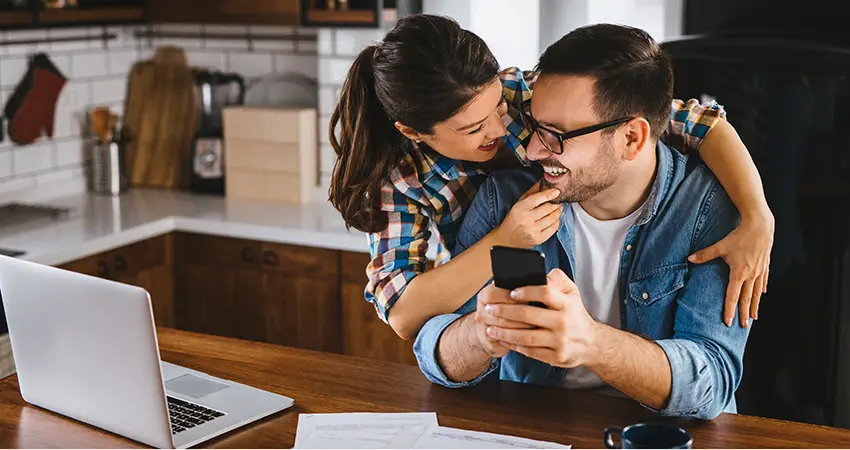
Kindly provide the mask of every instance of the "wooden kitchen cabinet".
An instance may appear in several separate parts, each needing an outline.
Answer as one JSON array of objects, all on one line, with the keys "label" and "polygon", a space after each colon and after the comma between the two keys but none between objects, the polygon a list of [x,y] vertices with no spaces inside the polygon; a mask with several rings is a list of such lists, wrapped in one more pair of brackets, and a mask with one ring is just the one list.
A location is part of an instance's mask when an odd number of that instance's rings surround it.
[{"label": "wooden kitchen cabinet", "polygon": [[155,321],[158,326],[174,327],[173,294],[173,274],[172,235],[164,235],[120,248],[64,264],[61,268],[72,271],[145,288],[150,294]]},{"label": "wooden kitchen cabinet", "polygon": [[299,0],[178,0],[147,0],[147,18],[153,22],[174,23],[231,24],[286,25],[298,25],[300,13]]},{"label": "wooden kitchen cabinet", "polygon": [[413,352],[413,341],[405,341],[396,334],[389,325],[378,318],[375,308],[364,299],[364,289],[367,281],[365,269],[371,258],[367,253],[341,252],[341,294],[343,326],[343,352],[348,355],[412,364],[417,364]]},{"label": "wooden kitchen cabinet", "polygon": [[341,352],[341,334],[339,296],[338,252],[332,250],[266,243],[246,240],[180,233],[175,239],[175,307],[177,327],[187,330],[330,352]]},{"label": "wooden kitchen cabinet", "polygon": [[404,341],[386,324],[378,318],[374,309],[364,298],[363,290],[366,283],[365,268],[369,261],[368,254],[177,232],[140,242],[62,265],[64,269],[143,287],[149,291],[157,325],[204,333],[415,365],[412,341]]}]

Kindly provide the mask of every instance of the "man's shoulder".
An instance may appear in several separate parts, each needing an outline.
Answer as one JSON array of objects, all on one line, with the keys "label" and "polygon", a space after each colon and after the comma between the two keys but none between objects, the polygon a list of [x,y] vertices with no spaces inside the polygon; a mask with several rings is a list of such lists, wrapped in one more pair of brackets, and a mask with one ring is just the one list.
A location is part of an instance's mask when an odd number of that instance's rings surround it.
[{"label": "man's shoulder", "polygon": [[671,175],[672,180],[671,185],[672,191],[668,197],[665,209],[670,210],[675,214],[691,217],[695,234],[694,238],[698,238],[707,227],[720,226],[729,226],[737,220],[738,212],[732,201],[719,181],[701,158],[686,155],[668,148],[673,159]]},{"label": "man's shoulder", "polygon": [[500,211],[506,207],[508,211],[519,199],[526,192],[538,181],[541,179],[542,173],[539,167],[525,167],[499,171],[492,173],[485,182],[483,191],[489,198],[488,200],[493,202],[492,206],[496,207]]}]

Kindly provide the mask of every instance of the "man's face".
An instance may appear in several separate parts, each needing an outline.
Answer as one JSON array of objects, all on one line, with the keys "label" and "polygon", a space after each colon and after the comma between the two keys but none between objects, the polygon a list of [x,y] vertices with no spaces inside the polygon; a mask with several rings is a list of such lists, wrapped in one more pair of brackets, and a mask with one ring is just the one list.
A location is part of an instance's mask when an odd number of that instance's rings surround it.
[{"label": "man's face", "polygon": [[[562,192],[554,202],[578,202],[587,201],[614,184],[618,180],[622,150],[616,147],[615,133],[598,131],[564,141],[562,154],[558,155],[548,150],[535,132],[527,151],[528,158],[541,164],[545,170],[543,188],[556,187]],[[536,81],[531,108],[532,116],[542,125],[556,132],[563,133],[594,125],[604,121],[595,114],[593,106],[595,100],[594,79],[586,77],[551,75],[543,75]]]}]

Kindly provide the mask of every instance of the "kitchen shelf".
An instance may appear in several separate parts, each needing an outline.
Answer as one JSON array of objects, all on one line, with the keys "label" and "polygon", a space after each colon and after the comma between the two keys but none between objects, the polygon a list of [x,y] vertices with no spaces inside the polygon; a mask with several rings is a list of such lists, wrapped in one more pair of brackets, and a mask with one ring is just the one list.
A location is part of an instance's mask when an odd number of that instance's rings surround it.
[{"label": "kitchen shelf", "polygon": [[32,23],[33,15],[31,11],[22,11],[0,11],[0,27],[11,26],[28,25]]},{"label": "kitchen shelf", "polygon": [[321,10],[309,10],[306,14],[307,21],[313,24],[335,24],[358,25],[376,25],[376,11],[370,10],[355,10],[343,11]]},{"label": "kitchen shelf", "polygon": [[39,12],[38,20],[39,24],[66,24],[89,23],[118,22],[122,22],[141,21],[144,16],[144,11],[142,7],[131,7],[109,7],[86,9],[82,8],[48,9]]}]

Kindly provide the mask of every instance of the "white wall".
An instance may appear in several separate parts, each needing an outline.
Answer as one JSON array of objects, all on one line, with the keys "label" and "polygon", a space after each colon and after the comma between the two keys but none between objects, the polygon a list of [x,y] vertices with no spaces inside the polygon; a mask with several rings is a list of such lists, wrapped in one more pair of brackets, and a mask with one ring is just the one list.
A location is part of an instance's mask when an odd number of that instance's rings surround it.
[{"label": "white wall", "polygon": [[540,0],[462,0],[423,0],[423,12],[433,14],[450,16],[459,22],[461,26],[475,33],[485,41],[497,59],[501,67],[518,66],[524,69],[530,69],[536,64],[540,46]]}]

